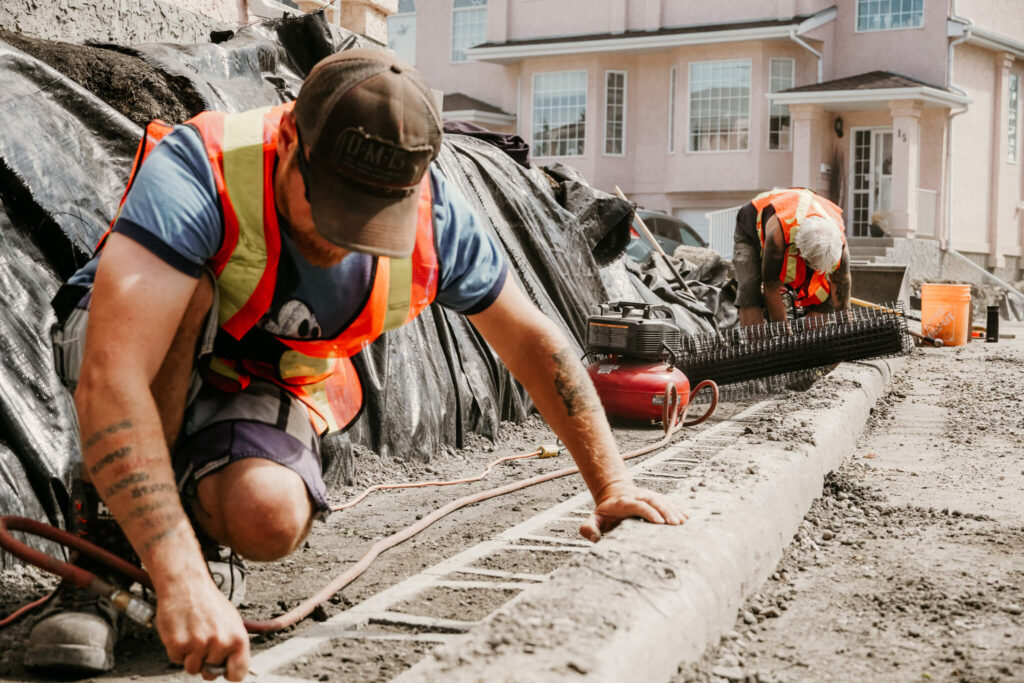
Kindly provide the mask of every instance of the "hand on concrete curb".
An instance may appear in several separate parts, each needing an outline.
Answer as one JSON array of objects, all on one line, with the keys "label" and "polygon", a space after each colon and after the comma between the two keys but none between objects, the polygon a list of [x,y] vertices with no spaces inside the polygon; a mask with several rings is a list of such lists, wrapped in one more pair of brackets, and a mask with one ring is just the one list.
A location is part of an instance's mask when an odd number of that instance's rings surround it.
[{"label": "hand on concrete curb", "polygon": [[631,483],[612,484],[603,490],[594,511],[588,519],[580,528],[581,535],[593,542],[597,542],[601,536],[617,526],[624,518],[637,517],[656,524],[680,525],[687,520],[687,515],[667,498],[653,491],[635,486]]}]

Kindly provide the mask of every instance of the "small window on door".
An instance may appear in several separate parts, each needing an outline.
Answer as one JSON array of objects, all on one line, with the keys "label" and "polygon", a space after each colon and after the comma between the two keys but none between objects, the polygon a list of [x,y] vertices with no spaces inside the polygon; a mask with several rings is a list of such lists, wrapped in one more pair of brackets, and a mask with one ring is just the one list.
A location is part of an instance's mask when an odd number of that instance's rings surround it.
[{"label": "small window on door", "polygon": [[848,227],[852,236],[860,237],[877,236],[886,218],[891,206],[893,134],[891,129],[860,129],[853,132],[853,165],[851,177],[851,219]]},{"label": "small window on door", "polygon": [[[778,150],[787,151],[791,149],[792,138],[791,131],[791,116],[788,106],[773,103],[770,107],[769,128],[769,150]],[[774,93],[789,89],[794,86],[794,67],[795,61],[791,59],[781,59],[771,58],[770,63],[770,92]]]}]

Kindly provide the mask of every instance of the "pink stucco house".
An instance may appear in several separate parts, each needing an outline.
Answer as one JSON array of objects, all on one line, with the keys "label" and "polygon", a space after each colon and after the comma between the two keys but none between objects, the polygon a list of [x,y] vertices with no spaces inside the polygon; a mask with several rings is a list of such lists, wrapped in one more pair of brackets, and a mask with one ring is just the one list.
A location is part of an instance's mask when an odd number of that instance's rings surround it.
[{"label": "pink stucco house", "polygon": [[388,18],[389,44],[423,71],[432,85],[445,93],[445,117],[473,121],[492,129],[517,132],[531,143],[536,162],[562,161],[579,168],[595,186],[609,190],[616,184],[641,205],[681,216],[714,242],[732,235],[729,210],[771,186],[808,186],[833,198],[845,209],[849,235],[861,251],[924,264],[956,252],[1003,278],[1018,279],[1024,262],[1024,180],[1020,144],[1020,94],[1024,65],[1024,4],[1016,0],[729,0],[721,3],[672,0],[399,0],[397,13]]}]

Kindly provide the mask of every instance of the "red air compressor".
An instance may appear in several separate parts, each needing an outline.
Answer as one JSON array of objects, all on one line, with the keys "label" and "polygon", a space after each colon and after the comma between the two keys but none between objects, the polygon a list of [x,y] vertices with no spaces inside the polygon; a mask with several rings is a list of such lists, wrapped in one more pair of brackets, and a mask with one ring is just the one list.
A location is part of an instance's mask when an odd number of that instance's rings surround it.
[{"label": "red air compressor", "polygon": [[[681,332],[673,323],[669,306],[630,302],[613,302],[600,305],[600,312],[588,318],[587,339],[587,355],[603,355],[603,359],[594,362],[587,368],[608,417],[626,420],[656,422],[663,421],[674,407],[673,400],[680,403],[680,414],[684,413],[691,395],[689,380],[672,362],[681,349]],[[712,388],[713,400],[707,412],[698,419],[683,423],[689,426],[707,420],[717,405],[718,389],[714,382],[705,380],[692,389],[694,394],[706,387]],[[668,385],[675,386],[675,392],[665,390]]]}]

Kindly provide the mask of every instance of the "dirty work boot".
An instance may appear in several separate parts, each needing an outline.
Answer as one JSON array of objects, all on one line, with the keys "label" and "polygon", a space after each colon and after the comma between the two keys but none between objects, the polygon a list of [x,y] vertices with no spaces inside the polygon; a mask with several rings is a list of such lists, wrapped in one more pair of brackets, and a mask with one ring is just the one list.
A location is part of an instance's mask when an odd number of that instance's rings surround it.
[{"label": "dirty work boot", "polygon": [[[122,616],[108,601],[67,581],[62,581],[55,596],[40,613],[29,635],[24,663],[27,668],[63,676],[83,677],[108,671],[114,666],[114,647],[118,639]],[[67,526],[70,531],[132,562],[139,563],[123,533],[90,483],[77,482],[73,489],[69,512],[66,516]],[[127,581],[113,574],[108,568],[73,552],[72,562],[120,586]]]}]

